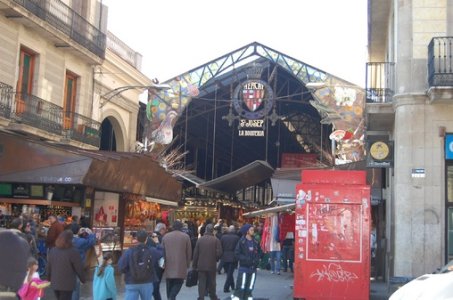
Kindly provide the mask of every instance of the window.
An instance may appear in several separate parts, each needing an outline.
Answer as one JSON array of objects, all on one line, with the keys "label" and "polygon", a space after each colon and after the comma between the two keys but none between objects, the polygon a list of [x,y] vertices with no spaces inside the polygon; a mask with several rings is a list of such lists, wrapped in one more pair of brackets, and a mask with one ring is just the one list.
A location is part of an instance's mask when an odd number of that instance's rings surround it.
[{"label": "window", "polygon": [[16,113],[23,113],[26,108],[26,99],[28,99],[28,95],[32,95],[34,69],[36,54],[30,50],[22,46],[20,50],[19,67],[19,76],[17,84]]},{"label": "window", "polygon": [[71,72],[67,71],[65,79],[64,102],[64,108],[63,106],[64,114],[64,129],[70,129],[74,127],[73,124],[74,118],[75,106],[77,91],[77,75]]}]

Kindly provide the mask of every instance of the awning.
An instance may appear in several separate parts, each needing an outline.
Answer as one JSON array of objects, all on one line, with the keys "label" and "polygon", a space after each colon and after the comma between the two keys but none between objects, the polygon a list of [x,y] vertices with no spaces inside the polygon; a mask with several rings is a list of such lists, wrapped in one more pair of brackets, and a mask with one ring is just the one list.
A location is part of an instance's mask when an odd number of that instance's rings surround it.
[{"label": "awning", "polygon": [[289,204],[272,207],[247,213],[245,213],[241,216],[246,217],[255,217],[265,215],[271,213],[284,212],[288,212],[293,211],[295,207],[295,203],[291,204]]},{"label": "awning", "polygon": [[62,145],[51,144],[26,137],[20,137],[12,134],[0,133],[0,182],[36,183],[47,184],[77,184],[89,186],[107,191],[132,193],[175,202],[179,201],[181,197],[181,184],[172,175],[168,173],[151,157],[145,154],[101,151],[90,151]]},{"label": "awning", "polygon": [[257,160],[243,167],[223,176],[219,177],[207,182],[199,184],[198,187],[213,190],[219,192],[234,193],[247,187],[255,185],[264,181],[272,176],[274,170],[267,162],[263,161]]},{"label": "awning", "polygon": [[274,199],[277,203],[278,204],[286,204],[293,203],[295,202],[296,194],[296,185],[300,183],[300,180],[281,179],[275,178],[271,178],[272,189],[273,191]]}]

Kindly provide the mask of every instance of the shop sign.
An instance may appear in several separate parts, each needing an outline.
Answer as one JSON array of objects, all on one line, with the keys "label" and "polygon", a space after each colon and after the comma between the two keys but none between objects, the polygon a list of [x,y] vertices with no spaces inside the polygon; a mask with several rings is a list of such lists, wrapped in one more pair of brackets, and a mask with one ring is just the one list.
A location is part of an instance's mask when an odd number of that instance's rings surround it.
[{"label": "shop sign", "polygon": [[253,120],[241,119],[239,123],[239,129],[238,134],[239,136],[250,137],[264,137],[264,120],[260,119],[261,120]]},{"label": "shop sign", "polygon": [[368,142],[367,149],[367,167],[376,168],[389,168],[393,166],[393,141],[390,141],[385,138],[372,138],[370,137]]},{"label": "shop sign", "polygon": [[445,146],[445,158],[448,159],[453,159],[453,134],[448,134],[446,135]]}]

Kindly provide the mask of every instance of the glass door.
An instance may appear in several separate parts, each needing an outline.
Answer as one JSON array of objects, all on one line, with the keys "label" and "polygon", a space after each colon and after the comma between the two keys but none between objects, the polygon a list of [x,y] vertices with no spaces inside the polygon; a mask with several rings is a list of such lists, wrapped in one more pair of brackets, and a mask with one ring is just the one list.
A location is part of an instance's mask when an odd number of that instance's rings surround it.
[{"label": "glass door", "polygon": [[453,161],[446,161],[447,166],[446,175],[446,196],[447,226],[447,261],[453,260]]}]

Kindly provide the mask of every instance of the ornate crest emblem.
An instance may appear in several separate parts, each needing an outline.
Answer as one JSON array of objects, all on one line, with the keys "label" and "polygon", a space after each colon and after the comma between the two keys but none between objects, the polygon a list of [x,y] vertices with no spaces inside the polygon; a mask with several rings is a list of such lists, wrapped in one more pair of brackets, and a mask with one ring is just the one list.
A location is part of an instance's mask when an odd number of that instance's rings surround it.
[{"label": "ornate crest emblem", "polygon": [[270,86],[264,81],[256,79],[251,79],[239,84],[234,91],[233,106],[241,118],[252,119],[260,119],[268,115],[273,105],[273,92]]},{"label": "ornate crest emblem", "polygon": [[253,112],[257,110],[261,105],[265,96],[265,92],[264,85],[258,82],[252,81],[250,81],[243,85],[242,92],[242,99],[248,109],[248,110]]}]

